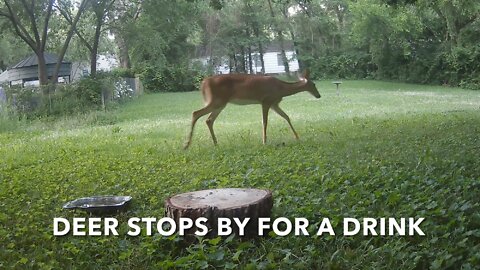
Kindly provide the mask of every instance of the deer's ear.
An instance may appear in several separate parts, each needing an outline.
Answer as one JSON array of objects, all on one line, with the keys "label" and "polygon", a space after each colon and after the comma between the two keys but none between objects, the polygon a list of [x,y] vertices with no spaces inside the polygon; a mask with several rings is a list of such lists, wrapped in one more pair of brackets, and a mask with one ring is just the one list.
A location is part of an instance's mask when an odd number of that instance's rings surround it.
[{"label": "deer's ear", "polygon": [[310,73],[310,72],[307,68],[303,73],[303,78],[308,79],[309,79]]}]

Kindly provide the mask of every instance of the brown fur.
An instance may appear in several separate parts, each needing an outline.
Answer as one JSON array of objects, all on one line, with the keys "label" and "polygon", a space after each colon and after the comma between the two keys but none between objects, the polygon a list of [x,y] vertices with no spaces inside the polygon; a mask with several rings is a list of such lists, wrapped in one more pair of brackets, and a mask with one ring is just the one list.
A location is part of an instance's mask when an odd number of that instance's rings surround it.
[{"label": "brown fur", "polygon": [[239,74],[216,75],[204,79],[201,85],[201,89],[206,107],[193,112],[191,129],[184,149],[188,148],[191,142],[194,127],[197,120],[204,115],[210,113],[207,123],[215,146],[217,142],[213,129],[213,124],[216,118],[228,102],[241,105],[252,104],[261,104],[263,113],[263,143],[266,143],[266,129],[269,109],[271,108],[275,111],[288,122],[297,140],[298,136],[293,127],[288,116],[280,109],[279,104],[283,97],[295,94],[302,91],[307,91],[319,99],[320,95],[317,90],[314,83],[308,80],[308,72],[299,82],[289,83],[285,82],[270,76]]}]

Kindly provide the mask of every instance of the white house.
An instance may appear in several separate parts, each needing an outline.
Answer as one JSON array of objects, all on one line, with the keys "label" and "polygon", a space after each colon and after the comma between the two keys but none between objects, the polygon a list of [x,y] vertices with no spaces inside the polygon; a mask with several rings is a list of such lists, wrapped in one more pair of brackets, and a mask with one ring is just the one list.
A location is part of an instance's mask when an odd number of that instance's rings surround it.
[{"label": "white house", "polygon": [[[38,76],[38,67],[36,55],[31,55],[5,71],[0,73],[0,84],[6,83],[28,85],[39,85]],[[72,63],[64,60],[61,67],[59,75],[59,82],[77,81],[81,78],[90,74],[90,65],[89,61],[77,62]],[[102,71],[109,71],[118,66],[118,62],[113,55],[99,55],[97,59],[97,70]],[[47,66],[47,71],[49,74],[53,73],[57,60],[56,54],[45,53],[45,58]]]},{"label": "white house", "polygon": [[[272,44],[266,48],[263,54],[265,69],[265,74],[278,74],[285,73],[285,68],[282,57],[281,52],[280,46],[276,44]],[[299,65],[292,45],[285,45],[285,52],[286,56],[289,61],[289,68],[290,72],[295,72],[299,70]],[[228,57],[223,57],[222,60],[223,63],[214,67],[215,73],[220,74],[228,74],[230,69],[229,66],[229,61]],[[252,58],[253,74],[261,73],[261,61],[259,52],[254,52],[252,54]],[[204,65],[208,65],[209,57],[201,57],[196,59]],[[246,60],[247,73],[250,73],[248,60],[248,56]]]},{"label": "white house", "polygon": [[[91,71],[90,68],[90,61],[78,61],[72,63],[71,80],[73,81],[77,81],[83,77],[89,75]],[[114,68],[119,67],[118,61],[114,55],[98,55],[97,60],[97,71],[110,71]]]},{"label": "white house", "polygon": [[[285,73],[285,67],[283,61],[282,56],[280,51],[268,51],[264,53],[264,57],[265,73],[268,74],[274,74]],[[285,52],[286,56],[288,60],[289,68],[290,72],[294,72],[299,70],[299,65],[294,51],[290,50]],[[255,61],[254,59],[255,65],[254,69],[256,73],[261,72],[261,61],[258,53]]]}]

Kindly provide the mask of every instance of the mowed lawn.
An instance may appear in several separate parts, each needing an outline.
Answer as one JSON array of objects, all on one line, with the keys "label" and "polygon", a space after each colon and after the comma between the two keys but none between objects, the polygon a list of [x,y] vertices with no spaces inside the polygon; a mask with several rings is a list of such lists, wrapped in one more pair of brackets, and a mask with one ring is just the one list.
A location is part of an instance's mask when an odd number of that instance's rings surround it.
[{"label": "mowed lawn", "polygon": [[[12,123],[4,120],[0,136],[0,268],[57,269],[155,269],[170,268],[323,269],[473,269],[480,266],[480,91],[470,91],[454,88],[370,81],[343,81],[339,96],[330,81],[316,83],[322,98],[317,99],[305,92],[285,99],[281,104],[300,136],[300,140],[295,140],[286,122],[272,111],[270,115],[267,146],[261,143],[261,109],[259,105],[228,105],[216,121],[215,128],[219,145],[214,147],[203,117],[197,124],[191,148],[185,152],[182,148],[190,124],[191,112],[204,106],[199,92],[150,94],[142,96],[105,113],[99,112],[56,120]],[[188,245],[178,237],[145,236],[131,237],[126,235],[128,217],[164,217],[164,199],[174,194],[197,190],[222,187],[263,188],[272,190],[274,198],[273,217],[306,217],[311,223],[310,236],[276,236],[272,234],[256,240],[220,239],[203,239]],[[90,217],[81,211],[73,212],[62,210],[63,203],[80,197],[111,194],[133,196],[132,206],[127,211],[115,216],[120,222],[119,236],[53,236],[53,217]],[[358,218],[407,217],[426,218],[420,226],[427,236],[342,236],[342,220],[346,217]],[[323,217],[330,219],[337,234],[333,236],[314,236]]]}]

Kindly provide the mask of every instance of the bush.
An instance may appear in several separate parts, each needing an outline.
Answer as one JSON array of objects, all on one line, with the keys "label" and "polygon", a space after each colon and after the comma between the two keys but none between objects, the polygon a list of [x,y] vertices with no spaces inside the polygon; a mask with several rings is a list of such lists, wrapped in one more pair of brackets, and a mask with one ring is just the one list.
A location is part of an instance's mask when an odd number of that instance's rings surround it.
[{"label": "bush", "polygon": [[124,100],[133,96],[133,91],[122,78],[109,74],[104,73],[94,78],[86,77],[75,83],[71,84],[57,84],[54,89],[50,89],[49,94],[42,94],[41,88],[35,87],[6,87],[5,90],[7,98],[6,114],[29,119],[50,116],[70,115],[99,109],[115,100],[115,101]]},{"label": "bush", "polygon": [[306,64],[311,68],[312,78],[317,79],[331,79],[335,78],[342,79],[362,79],[371,77],[375,70],[372,66],[370,57],[368,54],[360,52],[350,52],[338,52],[326,53],[314,59],[306,59]]},{"label": "bush", "polygon": [[459,86],[466,89],[476,90],[480,90],[480,74],[478,74],[478,75],[471,78],[465,79],[460,82]]},{"label": "bush", "polygon": [[7,100],[4,114],[8,114],[10,116],[26,117],[29,118],[34,115],[33,111],[34,112],[40,108],[44,102],[41,92],[41,88],[31,87],[26,87],[22,88],[18,86],[14,86],[10,87],[6,87],[4,88]]},{"label": "bush", "polygon": [[76,85],[72,85],[76,93],[76,97],[79,101],[88,105],[97,106],[102,104],[102,93],[104,90],[104,88],[108,88],[107,84],[104,79],[99,79],[88,77],[81,79]]},{"label": "bush", "polygon": [[111,71],[107,73],[105,73],[99,72],[98,74],[102,76],[105,76],[115,78],[128,77],[132,78],[135,77],[135,73],[134,70],[125,68],[116,68]]},{"label": "bush", "polygon": [[200,65],[195,65],[189,66],[180,64],[178,65],[172,65],[163,67],[149,66],[145,67],[141,73],[141,78],[146,90],[152,92],[184,92],[197,90],[202,79],[212,73]]}]

